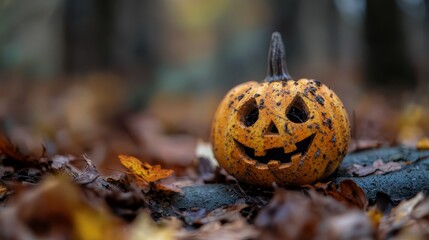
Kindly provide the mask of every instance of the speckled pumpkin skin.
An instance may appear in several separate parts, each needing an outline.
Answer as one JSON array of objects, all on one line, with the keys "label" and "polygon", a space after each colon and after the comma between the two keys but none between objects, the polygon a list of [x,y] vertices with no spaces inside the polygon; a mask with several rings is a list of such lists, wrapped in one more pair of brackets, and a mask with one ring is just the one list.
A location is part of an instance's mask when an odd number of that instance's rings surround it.
[{"label": "speckled pumpkin skin", "polygon": [[[350,126],[346,111],[341,101],[331,89],[315,80],[301,79],[300,80],[276,81],[259,83],[254,81],[241,84],[230,90],[220,104],[215,114],[212,126],[212,142],[214,154],[221,167],[240,181],[259,186],[271,186],[274,181],[278,185],[300,185],[312,183],[330,175],[336,170],[347,152],[348,144],[350,137]],[[268,149],[283,148],[285,153],[291,153],[297,149],[295,144],[311,136],[312,140],[304,155],[296,154],[287,162],[272,161],[261,163],[249,157],[245,152],[243,146],[254,149],[254,156],[264,156]],[[308,119],[302,123],[293,122],[285,116],[292,103],[299,98],[308,112]],[[259,113],[259,119],[251,126],[246,126],[243,122],[243,108],[256,102]],[[276,134],[268,131],[273,122],[277,128]]]}]

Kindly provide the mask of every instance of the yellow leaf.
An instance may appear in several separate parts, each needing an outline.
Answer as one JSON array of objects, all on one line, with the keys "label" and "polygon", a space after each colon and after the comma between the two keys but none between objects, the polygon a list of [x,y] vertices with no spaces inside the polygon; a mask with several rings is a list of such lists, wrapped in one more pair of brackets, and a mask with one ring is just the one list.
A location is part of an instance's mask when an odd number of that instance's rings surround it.
[{"label": "yellow leaf", "polygon": [[108,215],[102,211],[95,211],[86,207],[80,207],[71,212],[73,216],[74,222],[75,232],[78,239],[86,240],[105,239],[118,239],[120,236],[119,226],[115,227],[114,225],[119,223],[113,221],[112,217]]},{"label": "yellow leaf", "polygon": [[426,137],[421,139],[417,142],[416,147],[417,149],[421,150],[425,149],[429,149],[429,138]]},{"label": "yellow leaf", "polygon": [[144,213],[140,214],[134,222],[131,229],[129,239],[136,240],[171,240],[175,239],[175,233],[179,223],[177,222],[171,222],[170,224],[166,223],[158,223],[154,222],[148,214],[144,212]]},{"label": "yellow leaf", "polygon": [[[41,221],[52,230],[45,230],[38,225],[35,230],[26,232],[22,235],[18,235],[17,239],[57,239],[61,236],[66,236],[67,239],[94,240],[118,240],[125,239],[123,230],[124,225],[121,219],[114,216],[105,204],[97,203],[100,201],[92,201],[84,195],[82,189],[67,176],[61,174],[55,177],[51,176],[46,178],[36,187],[22,193],[16,201],[10,202],[12,207],[8,209],[16,209],[12,216],[18,216],[16,220],[10,220],[24,223],[36,221]],[[41,233],[46,234],[42,237]]]},{"label": "yellow leaf", "polygon": [[131,156],[121,154],[119,157],[121,164],[131,171],[134,174],[142,179],[146,182],[148,183],[157,181],[168,177],[174,173],[174,171],[170,169],[162,169],[160,165],[155,165],[153,166],[147,163],[143,162],[136,158]]},{"label": "yellow leaf", "polygon": [[368,216],[371,222],[374,227],[374,228],[378,228],[378,226],[379,226],[383,216],[382,212],[377,208],[373,207],[367,212],[367,216]]}]

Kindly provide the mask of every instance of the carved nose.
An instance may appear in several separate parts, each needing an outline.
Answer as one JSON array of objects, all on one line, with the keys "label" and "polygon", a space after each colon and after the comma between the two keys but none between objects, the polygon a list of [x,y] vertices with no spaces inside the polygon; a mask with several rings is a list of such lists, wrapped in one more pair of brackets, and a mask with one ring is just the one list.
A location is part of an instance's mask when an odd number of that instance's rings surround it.
[{"label": "carved nose", "polygon": [[279,133],[278,129],[274,123],[275,122],[271,121],[268,127],[266,134],[273,135],[278,135]]}]

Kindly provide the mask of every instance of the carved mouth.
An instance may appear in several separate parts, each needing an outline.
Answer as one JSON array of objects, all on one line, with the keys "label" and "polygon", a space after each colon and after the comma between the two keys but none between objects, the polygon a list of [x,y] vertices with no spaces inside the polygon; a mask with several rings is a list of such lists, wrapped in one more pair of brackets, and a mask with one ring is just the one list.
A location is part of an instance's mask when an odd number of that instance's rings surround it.
[{"label": "carved mouth", "polygon": [[254,149],[245,146],[236,140],[235,141],[236,143],[250,159],[255,160],[260,163],[267,164],[272,161],[280,163],[280,164],[291,163],[292,158],[296,156],[304,156],[307,152],[316,134],[315,133],[301,141],[295,144],[297,148],[295,151],[289,153],[285,153],[283,148],[274,148],[266,150],[266,154],[263,156],[255,156]]}]

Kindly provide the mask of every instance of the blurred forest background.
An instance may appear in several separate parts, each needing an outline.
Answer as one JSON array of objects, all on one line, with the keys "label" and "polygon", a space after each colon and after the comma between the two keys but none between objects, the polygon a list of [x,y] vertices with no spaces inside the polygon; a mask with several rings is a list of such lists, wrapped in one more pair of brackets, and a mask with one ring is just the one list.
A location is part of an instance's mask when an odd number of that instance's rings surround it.
[{"label": "blurred forest background", "polygon": [[333,88],[343,101],[350,115],[354,139],[369,139],[391,144],[413,144],[422,137],[429,135],[429,0],[327,0],[323,1],[297,0],[235,0],[142,1],[138,0],[50,0],[30,1],[0,0],[0,125],[2,132],[26,151],[41,151],[41,144],[48,153],[88,153],[95,162],[124,153],[186,165],[192,160],[197,139],[208,141],[212,116],[218,103],[228,90],[239,83],[251,80],[261,81],[265,76],[268,46],[272,31],[279,31],[284,38],[289,72],[295,78],[314,78]]}]

